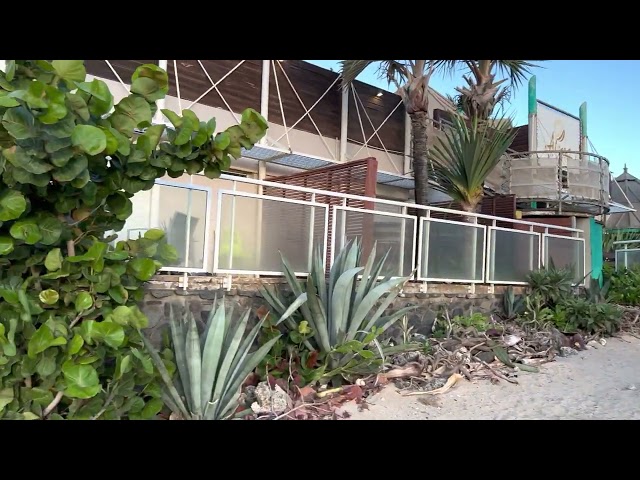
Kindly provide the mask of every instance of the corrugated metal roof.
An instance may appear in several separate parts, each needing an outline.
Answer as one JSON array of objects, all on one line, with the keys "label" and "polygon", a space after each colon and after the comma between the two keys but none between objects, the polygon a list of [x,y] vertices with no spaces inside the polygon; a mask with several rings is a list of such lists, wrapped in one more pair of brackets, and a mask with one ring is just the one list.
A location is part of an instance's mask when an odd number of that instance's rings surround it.
[{"label": "corrugated metal roof", "polygon": [[[242,155],[246,158],[264,161],[284,166],[305,170],[309,170],[336,164],[335,162],[308,155],[297,153],[262,145],[256,145],[250,150],[242,149]],[[377,174],[377,183],[407,189],[414,189],[415,184],[413,178],[379,171]]]}]

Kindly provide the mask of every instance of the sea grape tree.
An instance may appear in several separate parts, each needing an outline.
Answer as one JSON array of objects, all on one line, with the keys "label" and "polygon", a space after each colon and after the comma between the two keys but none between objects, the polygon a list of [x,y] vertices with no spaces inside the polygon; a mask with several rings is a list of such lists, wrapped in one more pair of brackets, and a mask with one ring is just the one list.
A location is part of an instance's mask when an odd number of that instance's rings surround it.
[{"label": "sea grape tree", "polygon": [[[201,173],[215,179],[244,148],[249,149],[266,134],[266,121],[253,109],[243,111],[241,123],[216,134],[215,118],[203,122],[191,111],[162,111],[172,126],[152,124],[157,102],[167,94],[169,86],[167,73],[154,64],[141,65],[132,75],[130,93],[116,104],[107,84],[99,79],[88,80],[83,60],[8,60],[0,76],[0,419],[68,418],[151,418],[163,407],[155,370],[143,344],[140,331],[148,321],[136,305],[144,295],[141,288],[165,262],[175,260],[177,251],[166,242],[162,231],[150,229],[141,239],[118,242],[114,247],[107,233],[120,230],[132,212],[132,195],[151,188],[158,177]],[[175,368],[167,356],[167,369]]]}]

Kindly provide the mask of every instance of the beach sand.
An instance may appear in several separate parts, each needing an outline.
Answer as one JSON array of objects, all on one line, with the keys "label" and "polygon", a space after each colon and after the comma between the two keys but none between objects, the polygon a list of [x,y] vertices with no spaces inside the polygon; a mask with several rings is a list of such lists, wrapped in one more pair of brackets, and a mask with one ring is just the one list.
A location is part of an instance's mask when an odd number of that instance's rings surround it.
[{"label": "beach sand", "polygon": [[439,395],[402,396],[396,392],[395,386],[390,385],[368,399],[369,409],[361,411],[352,402],[344,408],[357,420],[389,419],[408,420],[497,419],[640,419],[640,340],[625,335],[622,339],[610,338],[605,345],[564,358],[557,357],[556,361],[541,366],[539,373],[518,372],[518,386],[502,380],[499,385],[492,385],[487,379],[474,382],[463,380],[446,393]]}]

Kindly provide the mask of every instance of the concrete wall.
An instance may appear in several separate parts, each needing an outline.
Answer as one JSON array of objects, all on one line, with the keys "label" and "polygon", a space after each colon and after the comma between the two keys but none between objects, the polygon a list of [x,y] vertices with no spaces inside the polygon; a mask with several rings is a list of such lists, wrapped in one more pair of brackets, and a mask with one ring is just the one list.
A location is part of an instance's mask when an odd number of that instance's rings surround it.
[{"label": "concrete wall", "polygon": [[[189,277],[188,289],[183,289],[179,283],[180,277],[171,275],[160,275],[147,284],[145,297],[142,308],[149,318],[150,324],[147,332],[155,343],[160,340],[162,331],[168,320],[169,304],[174,303],[188,307],[193,313],[196,319],[204,322],[211,310],[214,298],[224,295],[227,308],[234,305],[236,316],[246,308],[250,308],[254,311],[266,303],[258,291],[260,284],[278,285],[286,289],[282,279],[259,279],[244,277],[235,277],[229,291],[222,289],[222,277]],[[426,292],[420,292],[421,283],[409,283],[389,308],[389,313],[410,305],[419,305],[417,309],[409,315],[409,323],[415,327],[413,332],[424,335],[430,335],[435,318],[444,308],[448,309],[450,316],[466,315],[477,312],[488,314],[501,308],[503,294],[505,287],[495,286],[495,293],[488,293],[488,286],[476,285],[476,293],[469,293],[468,285],[446,284],[429,284]],[[400,324],[397,324],[387,332],[392,337],[401,336]],[[516,293],[523,293],[523,287],[514,287]]]}]

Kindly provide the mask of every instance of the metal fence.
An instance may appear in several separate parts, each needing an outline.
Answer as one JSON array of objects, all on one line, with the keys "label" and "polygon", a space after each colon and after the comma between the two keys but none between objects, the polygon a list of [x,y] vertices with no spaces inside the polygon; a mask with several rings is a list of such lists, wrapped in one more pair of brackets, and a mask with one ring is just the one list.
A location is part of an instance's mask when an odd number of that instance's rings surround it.
[{"label": "metal fence", "polygon": [[[165,271],[224,274],[282,275],[280,253],[285,256],[298,275],[305,275],[309,272],[313,251],[320,249],[327,268],[336,254],[348,241],[357,238],[363,246],[365,262],[374,244],[377,256],[388,254],[384,276],[404,276],[414,274],[414,280],[430,282],[509,284],[525,284],[527,273],[553,262],[555,267],[572,267],[577,282],[585,276],[585,245],[582,231],[577,229],[400,202],[327,191],[222,174],[220,183],[225,185],[216,191],[191,182],[187,184],[159,181],[147,196],[134,197],[134,214],[125,227],[126,232],[141,232],[148,228],[164,228],[178,250],[180,261],[165,267]],[[308,200],[297,200],[261,194],[264,186],[307,193]],[[408,215],[408,209],[423,210],[420,216]],[[431,217],[434,212],[447,213],[447,219]],[[350,206],[355,201],[366,207],[358,208]]]},{"label": "metal fence", "polygon": [[[640,265],[640,240],[632,240],[628,241],[620,241],[612,242],[615,250],[615,270],[617,271],[625,269],[632,269]],[[629,247],[635,245],[632,249]],[[622,248],[617,248],[619,246]]]}]

